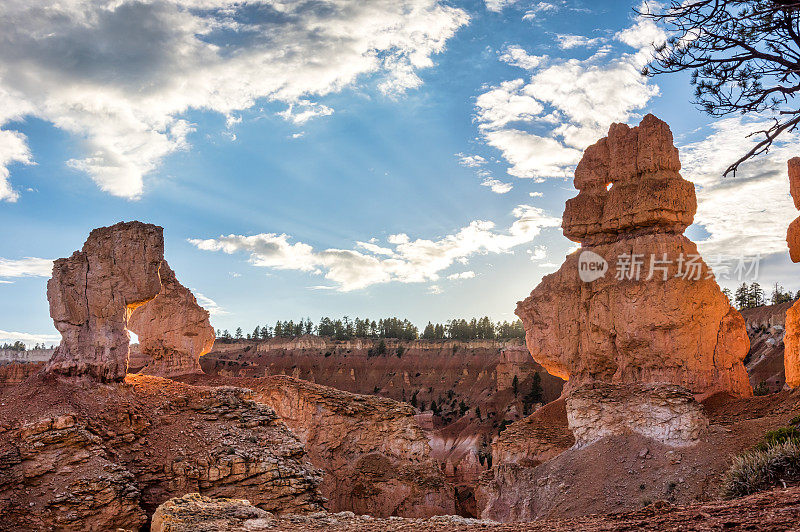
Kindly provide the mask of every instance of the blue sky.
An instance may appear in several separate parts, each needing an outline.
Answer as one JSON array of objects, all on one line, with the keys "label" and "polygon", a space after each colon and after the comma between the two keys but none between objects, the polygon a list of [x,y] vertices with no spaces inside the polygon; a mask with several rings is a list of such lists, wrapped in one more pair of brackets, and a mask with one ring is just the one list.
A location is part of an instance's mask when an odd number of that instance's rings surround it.
[{"label": "blue sky", "polygon": [[692,90],[685,75],[645,79],[636,74],[661,30],[635,17],[632,2],[490,0],[465,2],[402,0],[232,3],[225,0],[154,0],[143,2],[64,1],[58,4],[11,0],[0,7],[0,270],[0,340],[57,341],[45,298],[49,261],[80,248],[90,229],[133,218],[165,227],[166,256],[178,276],[212,312],[213,326],[233,329],[298,317],[399,315],[422,325],[460,315],[512,319],[514,306],[574,248],[558,228],[565,199],[575,195],[570,176],[583,148],[602,137],[613,120],[634,124],[649,111],[670,123],[683,160],[683,175],[698,185],[699,211],[690,232],[706,256],[764,256],[759,281],[799,289],[783,243],[786,226],[796,215],[789,198],[785,164],[797,139],[789,138],[764,158],[743,167],[736,178],[720,178],[721,170],[749,145],[745,135],[755,126],[737,117],[712,122],[690,104]]}]

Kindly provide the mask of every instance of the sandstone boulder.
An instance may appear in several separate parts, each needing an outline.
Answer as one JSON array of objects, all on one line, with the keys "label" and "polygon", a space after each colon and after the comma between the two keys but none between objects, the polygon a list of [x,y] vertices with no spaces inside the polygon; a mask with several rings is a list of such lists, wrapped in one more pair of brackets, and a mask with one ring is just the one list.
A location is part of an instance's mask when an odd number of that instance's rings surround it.
[{"label": "sandstone boulder", "polygon": [[56,260],[47,290],[51,316],[56,327],[62,335],[62,341],[44,370],[48,372],[65,376],[88,376],[104,382],[119,381],[125,379],[130,338],[126,329],[128,318],[133,310],[157,296],[161,289],[159,270],[164,254],[163,228],[134,221],[92,230],[81,251],[77,251],[70,257]]},{"label": "sandstone boulder", "polygon": [[177,280],[175,274],[164,260],[159,271],[161,283],[161,291],[153,300],[135,309],[128,320],[128,329],[137,334],[139,341],[139,351],[149,362],[139,373],[169,378],[194,373],[202,373],[198,358],[211,351],[215,338],[214,330],[209,321],[209,313],[198,304],[194,295]]},{"label": "sandstone boulder", "polygon": [[275,524],[275,520],[272,514],[253,506],[248,500],[240,499],[214,498],[203,496],[198,493],[191,493],[183,496],[170,499],[158,507],[152,518],[151,532],[193,532],[204,531],[247,532],[272,529]]},{"label": "sandstone boulder", "polygon": [[708,420],[704,414],[701,406],[687,390],[679,386],[652,384],[638,385],[634,384],[614,385],[595,383],[572,391],[566,398],[566,411],[569,427],[575,437],[576,447],[582,448],[608,436],[636,433],[669,446],[681,447],[695,444],[708,427]]},{"label": "sandstone boulder", "polygon": [[[567,380],[566,391],[594,381],[619,384],[660,382],[684,386],[700,398],[722,390],[744,397],[752,393],[742,361],[750,345],[743,320],[721,291],[693,243],[681,234],[692,221],[696,206],[694,187],[677,173],[680,165],[668,126],[650,114],[636,128],[613,124],[607,138],[588,148],[575,173],[575,185],[580,191],[577,197],[568,201],[562,224],[566,236],[582,243],[582,249],[571,254],[556,273],[546,276],[526,300],[518,303],[516,312],[525,326],[527,346],[535,359],[550,373]],[[587,259],[608,265],[604,276],[582,280],[580,268],[586,268]]]}]

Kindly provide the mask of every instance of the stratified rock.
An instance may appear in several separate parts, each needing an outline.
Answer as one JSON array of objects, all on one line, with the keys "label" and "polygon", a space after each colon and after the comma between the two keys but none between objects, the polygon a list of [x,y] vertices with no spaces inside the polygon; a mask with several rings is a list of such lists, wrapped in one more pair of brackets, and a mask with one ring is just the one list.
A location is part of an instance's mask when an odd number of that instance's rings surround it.
[{"label": "stratified rock", "polygon": [[568,425],[564,398],[560,398],[540,408],[532,414],[511,424],[503,431],[497,437],[492,443],[492,462],[496,465],[514,464],[518,463],[528,466],[534,466],[549,460],[575,445],[575,439]]},{"label": "stratified rock", "polygon": [[194,532],[207,531],[248,532],[272,529],[275,523],[273,515],[252,505],[249,500],[239,499],[215,498],[203,496],[197,493],[192,493],[171,499],[159,506],[153,516],[150,531],[155,532]]},{"label": "stratified rock", "polygon": [[126,329],[128,316],[137,307],[156,297],[161,289],[159,270],[164,254],[163,228],[135,221],[92,230],[81,251],[77,251],[70,257],[56,260],[47,290],[51,316],[62,337],[61,343],[46,366],[45,371],[65,376],[87,376],[105,382],[120,381],[125,378],[130,338]]},{"label": "stratified rock", "polygon": [[175,274],[165,260],[160,267],[161,291],[154,299],[134,310],[128,321],[128,328],[138,336],[140,354],[149,358],[149,362],[139,373],[169,378],[194,373],[202,373],[199,362],[199,358],[210,351],[213,346],[215,337],[214,330],[209,321],[209,313],[198,304],[194,295],[177,280]]},{"label": "stratified rock", "polygon": [[[527,345],[534,358],[552,374],[568,380],[567,391],[595,381],[620,384],[657,382],[681,385],[700,397],[723,391],[746,397],[752,393],[742,361],[750,345],[741,315],[730,304],[692,243],[680,233],[692,222],[696,206],[694,187],[678,175],[679,163],[668,126],[650,114],[634,129],[617,123],[610,128],[609,137],[588,148],[576,171],[575,185],[581,192],[567,203],[563,221],[564,235],[583,244],[583,248],[570,255],[556,273],[546,276],[527,299],[518,304],[516,312],[525,327]],[[600,278],[581,280],[579,270],[588,258],[609,268]]]},{"label": "stratified rock", "polygon": [[708,426],[708,420],[690,392],[680,386],[652,384],[638,385],[612,385],[596,383],[572,391],[566,398],[566,411],[569,427],[575,437],[577,448],[584,447],[608,436],[636,433],[669,446],[680,447],[695,444]]},{"label": "stratified rock", "polygon": [[587,149],[575,172],[574,186],[581,192],[576,197],[567,201],[562,223],[565,236],[586,245],[595,245],[616,241],[624,234],[682,233],[692,222],[697,207],[693,185],[679,176],[680,163],[669,126],[649,113],[638,127],[630,128],[624,124],[612,124],[607,137]]},{"label": "stratified rock", "polygon": [[254,387],[254,397],[259,401],[270,405],[305,445],[311,462],[325,472],[320,490],[329,501],[328,509],[334,511],[346,510],[376,516],[430,517],[434,515],[455,513],[454,491],[447,483],[437,463],[431,458],[428,440],[414,418],[414,410],[410,405],[379,397],[353,394],[285,376],[273,376],[263,379],[263,384]]},{"label": "stratified rock", "polygon": [[91,382],[40,375],[15,386],[0,388],[0,513],[2,530],[139,530],[150,514],[166,500],[192,492],[218,497],[246,498],[261,509],[275,514],[320,512],[323,500],[318,489],[322,474],[308,462],[303,445],[268,406],[254,402],[251,390],[232,387],[211,388],[191,386],[152,376],[128,375],[124,385],[98,386]]}]

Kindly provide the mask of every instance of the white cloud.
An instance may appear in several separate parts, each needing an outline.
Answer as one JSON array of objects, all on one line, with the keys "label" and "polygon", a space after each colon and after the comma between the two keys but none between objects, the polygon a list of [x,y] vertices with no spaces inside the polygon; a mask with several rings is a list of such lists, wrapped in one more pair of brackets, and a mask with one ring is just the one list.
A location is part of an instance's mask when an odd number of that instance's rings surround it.
[{"label": "white cloud", "polygon": [[570,34],[557,34],[556,38],[559,48],[566,50],[581,47],[591,47],[604,41],[602,37],[590,38],[585,36]]},{"label": "white cloud", "polygon": [[50,277],[52,273],[53,261],[49,259],[36,258],[32,257],[26,257],[22,259],[10,259],[0,258],[0,277]]},{"label": "white cloud", "polygon": [[746,137],[752,131],[769,127],[770,123],[733,117],[714,122],[710,127],[710,132],[703,140],[680,146],[682,175],[697,185],[698,210],[694,221],[705,228],[710,236],[697,243],[705,256],[746,257],[776,253],[787,253],[785,238],[787,227],[800,213],[794,208],[789,191],[787,160],[797,154],[797,147],[800,143],[800,132],[788,134],[770,150],[769,154],[743,164],[735,176],[721,177],[729,165],[747,152],[758,139]]},{"label": "white cloud", "polygon": [[[61,0],[5,0],[0,6],[0,125],[29,116],[40,118],[82,140],[83,153],[67,162],[71,167],[88,174],[102,190],[121,197],[136,198],[144,192],[144,176],[155,170],[166,155],[188,147],[187,136],[195,127],[183,117],[191,109],[220,112],[227,117],[253,106],[259,98],[287,103],[290,109],[282,115],[298,124],[332,111],[311,99],[338,91],[372,75],[385,93],[396,93],[419,84],[418,70],[433,66],[432,56],[442,51],[457,29],[469,21],[466,12],[434,0],[329,0],[325,2],[204,0]],[[11,201],[17,197],[8,183],[8,164],[31,161],[24,139],[16,132],[0,131],[0,198]]]},{"label": "white cloud", "polygon": [[558,10],[558,7],[552,3],[548,2],[539,2],[533,6],[527,11],[523,17],[523,20],[530,21],[535,19],[538,14],[543,13],[554,11]]},{"label": "white cloud", "polygon": [[615,34],[614,38],[636,49],[642,50],[664,43],[667,38],[665,31],[656,25],[652,19],[639,18],[634,25]]},{"label": "white cloud", "polygon": [[525,83],[523,79],[517,79],[504,82],[477,97],[476,104],[477,113],[476,119],[479,123],[479,127],[483,129],[495,129],[504,127],[511,122],[532,120],[544,110],[543,105],[533,97],[524,93]]},{"label": "white cloud", "polygon": [[502,61],[526,70],[532,70],[542,65],[548,58],[548,56],[544,55],[539,56],[530,54],[520,46],[514,45],[507,47],[503,53],[498,57]]},{"label": "white cloud", "polygon": [[547,250],[545,246],[537,246],[527,251],[528,255],[529,253],[531,261],[537,262],[545,259],[547,255]]},{"label": "white cloud", "polygon": [[430,294],[437,295],[443,293],[443,291],[440,286],[436,285],[431,285],[428,287],[428,291]]},{"label": "white cloud", "polygon": [[529,192],[529,196],[532,197],[543,197],[543,193],[541,192]]},{"label": "white cloud", "polygon": [[457,263],[466,264],[469,257],[477,254],[506,253],[518,246],[533,241],[543,228],[560,226],[560,219],[547,215],[543,210],[526,205],[520,205],[511,212],[515,220],[504,233],[496,231],[494,222],[476,220],[454,233],[435,240],[423,239],[412,240],[407,234],[395,234],[388,237],[386,246],[380,246],[372,242],[357,242],[356,246],[364,250],[327,249],[318,251],[303,242],[290,243],[287,234],[264,233],[248,236],[231,234],[214,239],[189,239],[190,243],[202,250],[224,252],[230,254],[237,252],[250,253],[249,261],[255,266],[272,268],[278,270],[294,270],[318,274],[335,283],[340,291],[349,291],[387,282],[419,283],[440,280],[440,273]]},{"label": "white cloud", "polygon": [[465,271],[463,272],[455,273],[447,276],[447,279],[452,280],[470,279],[475,277],[475,271]]},{"label": "white cloud", "polygon": [[456,155],[459,159],[459,163],[461,166],[470,167],[474,168],[482,166],[486,164],[486,159],[479,155],[467,155],[463,153],[457,153]]},{"label": "white cloud", "polygon": [[[640,72],[648,56],[644,50],[610,57],[610,48],[606,47],[586,59],[557,60],[549,57],[546,65],[532,69],[530,80],[516,79],[503,82],[477,97],[475,119],[485,142],[500,151],[504,159],[510,163],[509,175],[525,178],[569,177],[586,147],[605,135],[612,122],[628,122],[637,110],[643,108],[659,91],[657,86],[648,85],[648,81]],[[527,53],[522,50],[515,53],[518,58]],[[506,61],[514,60],[510,53]]]},{"label": "white cloud", "polygon": [[517,2],[517,0],[485,0],[485,5],[487,10],[495,12],[501,12],[504,8]]},{"label": "white cloud", "polygon": [[62,337],[58,334],[42,334],[0,330],[0,342],[7,343],[12,343],[18,341],[22,341],[26,346],[30,347],[36,344],[55,345],[59,344]]},{"label": "white cloud", "polygon": [[9,181],[9,173],[8,166],[14,163],[32,164],[32,159],[31,154],[26,142],[25,136],[19,132],[0,129],[0,201],[15,202],[19,197],[19,193],[13,190]]},{"label": "white cloud", "polygon": [[218,305],[215,301],[201,293],[193,289],[192,292],[195,296],[197,300],[199,305],[209,312],[212,316],[228,314],[229,312],[224,309]]},{"label": "white cloud", "polygon": [[298,125],[302,125],[312,118],[323,116],[328,116],[334,113],[333,109],[327,106],[304,99],[300,100],[296,103],[291,103],[288,108],[284,111],[277,113],[281,117]]},{"label": "white cloud", "polygon": [[487,178],[482,181],[481,186],[489,187],[491,191],[497,194],[504,194],[509,192],[513,189],[513,185],[511,183],[507,183],[491,178]]}]

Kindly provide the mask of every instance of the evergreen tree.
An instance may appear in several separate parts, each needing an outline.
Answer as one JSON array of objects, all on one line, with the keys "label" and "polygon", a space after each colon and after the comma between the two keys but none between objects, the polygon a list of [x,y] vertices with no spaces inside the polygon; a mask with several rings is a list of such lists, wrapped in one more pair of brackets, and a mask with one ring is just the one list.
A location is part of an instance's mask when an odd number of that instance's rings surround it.
[{"label": "evergreen tree", "polygon": [[746,283],[742,283],[737,289],[735,295],[735,301],[736,307],[740,310],[747,308],[749,308],[749,291],[748,287]]},{"label": "evergreen tree", "polygon": [[234,338],[238,340],[243,338],[243,334],[242,329],[241,327],[237,327]]},{"label": "evergreen tree", "polygon": [[760,284],[754,281],[749,288],[749,293],[748,302],[751,308],[760,306],[764,305],[765,302],[763,289],[760,286]]},{"label": "evergreen tree", "polygon": [[261,338],[261,330],[259,326],[256,326],[252,334],[252,339],[257,340]]}]

